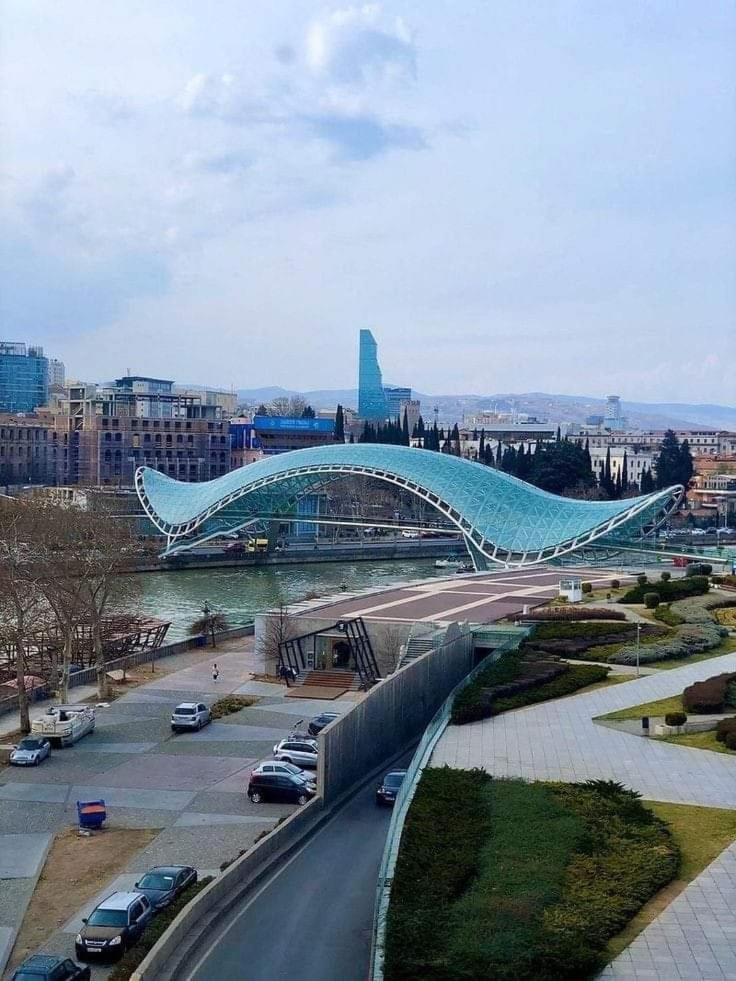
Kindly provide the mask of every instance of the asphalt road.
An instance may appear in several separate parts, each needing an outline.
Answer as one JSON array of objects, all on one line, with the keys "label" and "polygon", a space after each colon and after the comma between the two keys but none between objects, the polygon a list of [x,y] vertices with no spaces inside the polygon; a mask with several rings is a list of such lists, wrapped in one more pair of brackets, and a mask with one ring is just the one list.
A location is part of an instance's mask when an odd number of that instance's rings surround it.
[{"label": "asphalt road", "polygon": [[182,974],[184,981],[213,981],[221,979],[260,981],[366,981],[369,965],[373,911],[378,870],[390,817],[390,809],[377,807],[374,802],[375,785],[370,784],[345,805],[329,822],[237,908],[214,937],[208,937],[206,949],[198,950],[199,960],[191,962],[189,974]]}]

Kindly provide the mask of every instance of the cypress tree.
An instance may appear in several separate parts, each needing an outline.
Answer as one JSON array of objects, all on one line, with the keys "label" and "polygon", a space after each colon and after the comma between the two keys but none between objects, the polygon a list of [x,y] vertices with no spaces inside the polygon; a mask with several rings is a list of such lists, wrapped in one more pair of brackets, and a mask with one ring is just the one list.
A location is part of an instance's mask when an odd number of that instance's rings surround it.
[{"label": "cypress tree", "polygon": [[620,489],[621,493],[627,492],[629,488],[628,469],[628,457],[626,449],[623,456],[622,467],[620,474]]},{"label": "cypress tree", "polygon": [[338,403],[335,416],[335,423],[334,438],[336,442],[343,443],[345,434],[344,431],[344,413],[342,405]]},{"label": "cypress tree", "polygon": [[405,407],[403,420],[402,425],[402,443],[407,446],[411,445],[410,444],[410,439],[408,419],[408,411]]}]

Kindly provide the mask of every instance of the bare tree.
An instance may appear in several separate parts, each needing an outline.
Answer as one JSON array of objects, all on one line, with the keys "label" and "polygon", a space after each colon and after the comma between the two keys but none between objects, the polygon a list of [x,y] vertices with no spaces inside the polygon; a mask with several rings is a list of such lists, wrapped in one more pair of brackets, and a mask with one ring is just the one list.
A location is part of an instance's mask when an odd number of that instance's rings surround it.
[{"label": "bare tree", "polygon": [[296,636],[295,618],[290,614],[287,606],[281,602],[277,608],[269,612],[264,623],[264,628],[261,638],[260,649],[264,659],[264,669],[266,674],[276,675],[279,662],[280,648],[282,644]]},{"label": "bare tree", "polygon": [[15,672],[18,695],[21,733],[27,734],[31,730],[26,682],[26,651],[31,645],[46,616],[39,580],[40,568],[32,549],[34,512],[23,503],[1,499],[0,504],[0,621],[3,637],[14,652]]},{"label": "bare tree", "polygon": [[229,624],[225,615],[221,612],[211,610],[206,603],[203,612],[203,616],[193,621],[189,628],[189,632],[190,636],[198,636],[202,635],[210,637],[212,647],[216,648],[216,633],[228,629]]},{"label": "bare tree", "polygon": [[402,646],[406,643],[409,632],[407,625],[396,623],[387,622],[382,624],[377,624],[372,642],[381,673],[386,674],[397,670],[402,651]]}]

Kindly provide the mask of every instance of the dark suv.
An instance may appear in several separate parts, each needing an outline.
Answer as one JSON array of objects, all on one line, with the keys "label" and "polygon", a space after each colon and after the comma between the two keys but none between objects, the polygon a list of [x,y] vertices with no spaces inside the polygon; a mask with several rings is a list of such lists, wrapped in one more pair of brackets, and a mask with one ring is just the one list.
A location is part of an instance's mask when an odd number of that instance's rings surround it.
[{"label": "dark suv", "polygon": [[128,947],[137,941],[152,917],[153,911],[151,903],[145,895],[137,892],[116,892],[106,898],[84,920],[84,926],[76,938],[75,945],[77,957],[84,959],[91,957],[98,960],[104,957],[120,957]]},{"label": "dark suv", "polygon": [[252,773],[247,792],[250,799],[254,804],[263,801],[277,801],[295,803],[302,805],[315,796],[314,784],[297,775],[278,773]]},{"label": "dark suv", "polygon": [[77,965],[74,961],[53,955],[36,955],[29,957],[18,967],[12,976],[12,981],[90,981],[90,968]]}]

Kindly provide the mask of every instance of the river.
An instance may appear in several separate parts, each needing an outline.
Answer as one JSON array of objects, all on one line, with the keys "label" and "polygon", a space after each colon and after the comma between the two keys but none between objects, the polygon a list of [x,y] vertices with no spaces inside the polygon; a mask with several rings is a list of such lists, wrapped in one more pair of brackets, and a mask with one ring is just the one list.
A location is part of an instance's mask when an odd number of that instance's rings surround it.
[{"label": "river", "polygon": [[433,577],[438,574],[447,575],[447,570],[434,570],[434,559],[409,559],[381,562],[371,561],[234,568],[142,573],[124,578],[124,587],[116,604],[132,613],[136,612],[172,621],[166,640],[173,641],[187,638],[189,625],[200,616],[206,599],[212,608],[225,614],[231,627],[249,621],[255,613],[281,603],[287,604],[303,598],[308,592],[323,595],[338,593],[344,584],[349,590],[385,587],[400,581]]}]

